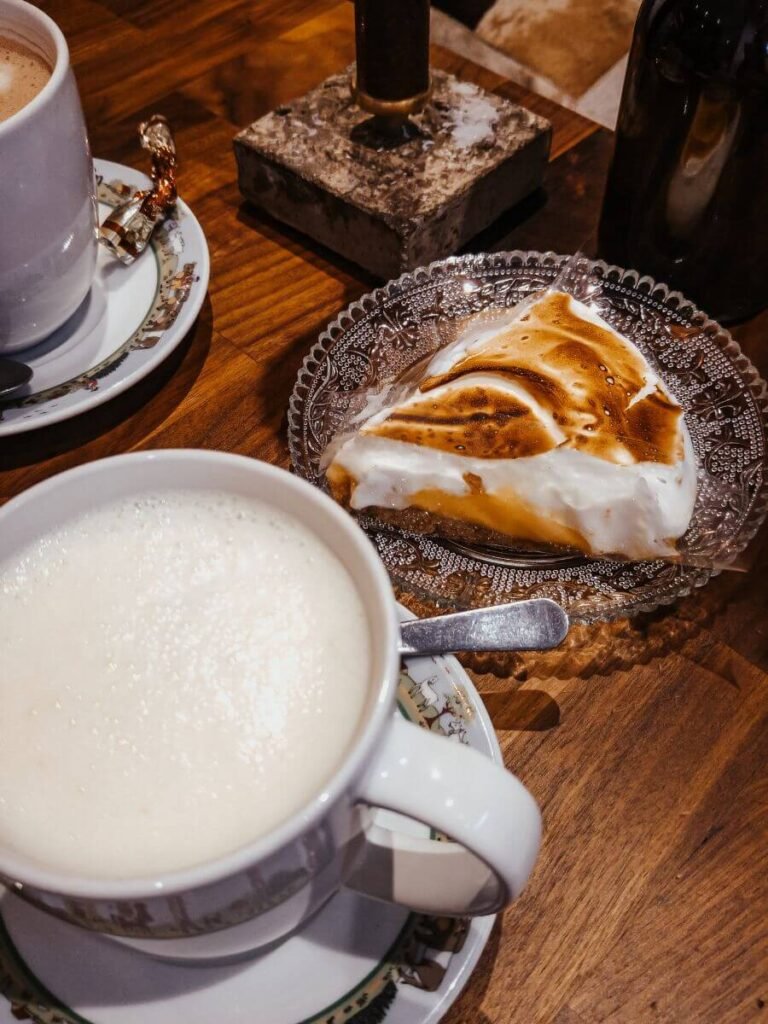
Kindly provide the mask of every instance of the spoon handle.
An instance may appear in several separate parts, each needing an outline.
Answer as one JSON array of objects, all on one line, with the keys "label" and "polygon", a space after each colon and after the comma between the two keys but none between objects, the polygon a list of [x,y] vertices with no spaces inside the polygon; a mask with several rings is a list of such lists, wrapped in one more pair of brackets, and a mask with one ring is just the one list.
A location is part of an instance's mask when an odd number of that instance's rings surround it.
[{"label": "spoon handle", "polygon": [[0,357],[0,396],[7,396],[27,384],[33,374],[31,367],[14,359]]},{"label": "spoon handle", "polygon": [[494,651],[547,650],[558,646],[566,636],[569,626],[568,616],[558,604],[548,599],[534,599],[509,604],[467,611],[402,623],[400,653],[405,656],[425,655],[465,651]]}]

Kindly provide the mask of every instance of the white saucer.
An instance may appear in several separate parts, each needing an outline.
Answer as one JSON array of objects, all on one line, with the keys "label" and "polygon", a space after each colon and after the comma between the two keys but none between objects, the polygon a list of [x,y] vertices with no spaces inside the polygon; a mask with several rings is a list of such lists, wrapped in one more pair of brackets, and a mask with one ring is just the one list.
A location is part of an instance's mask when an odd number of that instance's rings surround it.
[{"label": "white saucer", "polygon": [[[179,199],[175,215],[154,232],[150,248],[128,268],[100,248],[95,279],[88,296],[73,316],[54,334],[17,357],[32,367],[33,377],[25,388],[8,400],[0,401],[0,438],[68,419],[115,397],[149,374],[180,343],[196,318],[206,294],[209,272],[209,255],[203,230],[187,205]],[[150,180],[137,170],[109,161],[95,160],[100,219],[135,189],[146,187]]]},{"label": "white saucer", "polygon": [[[302,930],[281,945],[249,961],[224,967],[185,967],[161,962],[51,918],[0,888],[0,1024],[10,1024],[21,1019],[47,1024],[228,1024],[433,1024],[441,1019],[466,983],[489,937],[494,917],[458,921],[420,916],[343,890]],[[399,712],[501,761],[500,750],[489,717],[471,681],[454,658],[428,658],[410,660],[399,690]],[[381,822],[423,834],[423,827],[381,811]]]}]

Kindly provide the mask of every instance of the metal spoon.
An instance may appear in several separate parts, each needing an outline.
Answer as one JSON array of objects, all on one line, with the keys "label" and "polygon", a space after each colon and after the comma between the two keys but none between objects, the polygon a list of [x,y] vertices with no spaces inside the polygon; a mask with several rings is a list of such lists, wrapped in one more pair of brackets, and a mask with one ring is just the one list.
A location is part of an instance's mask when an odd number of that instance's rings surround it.
[{"label": "metal spoon", "polygon": [[22,387],[31,379],[33,371],[29,366],[16,360],[0,357],[0,397],[6,396]]},{"label": "metal spoon", "polygon": [[405,656],[440,654],[458,651],[496,651],[547,650],[558,646],[568,633],[569,617],[558,604],[548,599],[533,599],[514,603],[462,612],[402,623],[400,653]]}]

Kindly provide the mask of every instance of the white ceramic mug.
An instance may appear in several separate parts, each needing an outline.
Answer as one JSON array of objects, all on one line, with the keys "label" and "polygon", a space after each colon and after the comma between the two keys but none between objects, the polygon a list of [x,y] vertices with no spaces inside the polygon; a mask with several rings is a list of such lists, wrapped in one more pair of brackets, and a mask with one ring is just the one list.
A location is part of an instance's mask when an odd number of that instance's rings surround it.
[{"label": "white ceramic mug", "polygon": [[[147,952],[175,959],[207,961],[237,956],[283,937],[319,908],[342,884],[419,911],[440,915],[480,915],[496,912],[520,893],[532,869],[540,843],[540,814],[533,797],[513,775],[473,750],[419,728],[394,713],[400,665],[398,652],[399,624],[390,582],[373,546],[351,517],[319,490],[287,472],[243,456],[191,450],[170,450],[121,455],[69,470],[24,492],[0,510],[0,561],[50,529],[109,500],[168,488],[214,490],[258,498],[301,519],[338,556],[352,577],[365,608],[370,629],[372,653],[366,714],[351,750],[311,804],[270,833],[228,855],[197,867],[156,877],[113,882],[71,877],[26,861],[0,843],[0,877],[27,900],[65,920],[113,936]],[[371,823],[375,807],[400,812],[454,838],[450,844],[390,831]]]},{"label": "white ceramic mug", "polygon": [[95,273],[97,249],[97,213],[93,167],[81,105],[63,33],[46,14],[23,0],[0,0],[0,34],[17,40],[44,57],[53,69],[50,80],[26,106],[0,123],[0,353],[21,350],[49,335],[74,313],[86,297]]}]

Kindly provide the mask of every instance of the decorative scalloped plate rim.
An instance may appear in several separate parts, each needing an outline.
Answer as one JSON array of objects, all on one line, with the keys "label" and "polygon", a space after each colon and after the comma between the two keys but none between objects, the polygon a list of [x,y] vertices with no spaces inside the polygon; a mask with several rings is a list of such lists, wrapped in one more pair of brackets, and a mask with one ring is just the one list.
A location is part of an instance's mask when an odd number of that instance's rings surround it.
[{"label": "decorative scalloped plate rim", "polygon": [[[556,271],[571,257],[562,253],[513,250],[506,252],[454,256],[404,274],[352,302],[330,322],[306,355],[297,377],[288,408],[288,441],[293,468],[298,474],[319,485],[326,486],[317,468],[309,465],[303,448],[307,417],[307,400],[318,372],[349,329],[380,307],[381,303],[429,282],[464,275],[491,274],[523,268]],[[732,336],[679,292],[633,269],[624,269],[598,260],[587,263],[620,294],[638,293],[651,308],[716,340],[753,401],[763,432],[763,469],[766,457],[766,424],[768,420],[768,386]],[[573,621],[605,621],[650,611],[686,596],[718,574],[720,570],[686,565],[672,588],[651,595],[613,592],[611,601],[593,587],[592,607],[571,610]],[[398,590],[404,595],[410,593],[439,607],[471,607],[485,602],[447,597],[430,588],[416,587],[400,576],[385,551],[380,552]],[[753,539],[768,510],[768,479],[764,473],[740,534],[741,550]],[[416,547],[423,545],[457,557],[449,543],[436,538],[408,537]],[[466,571],[480,573],[483,561],[463,555]],[[540,591],[558,599],[558,569],[550,573],[550,592]],[[373,531],[375,536],[408,536],[395,530]],[[596,560],[584,560],[595,565]]]}]

